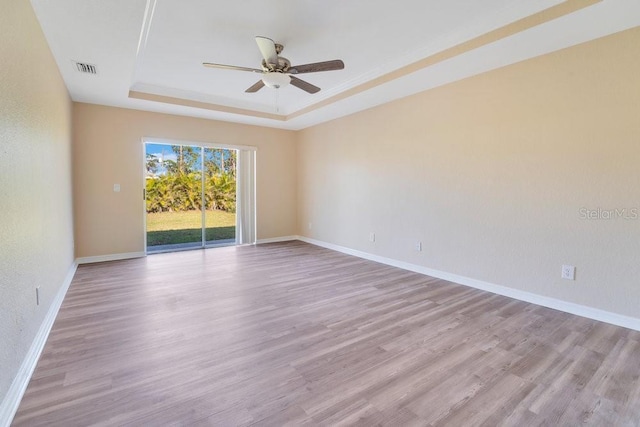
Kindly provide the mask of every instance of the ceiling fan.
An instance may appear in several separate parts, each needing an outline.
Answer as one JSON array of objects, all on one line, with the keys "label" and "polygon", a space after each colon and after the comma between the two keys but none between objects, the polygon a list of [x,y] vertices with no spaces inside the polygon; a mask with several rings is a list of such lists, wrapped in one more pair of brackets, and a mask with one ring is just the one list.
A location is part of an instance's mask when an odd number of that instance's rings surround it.
[{"label": "ceiling fan", "polygon": [[261,69],[211,63],[204,62],[203,66],[221,69],[247,71],[262,74],[262,78],[257,82],[246,90],[247,93],[255,93],[263,87],[280,88],[290,84],[311,94],[319,92],[320,88],[296,77],[294,75],[316,72],[338,70],[344,69],[344,64],[342,60],[335,60],[292,66],[289,60],[278,55],[282,52],[284,46],[276,43],[268,37],[256,36],[255,39],[263,58],[261,65]]}]

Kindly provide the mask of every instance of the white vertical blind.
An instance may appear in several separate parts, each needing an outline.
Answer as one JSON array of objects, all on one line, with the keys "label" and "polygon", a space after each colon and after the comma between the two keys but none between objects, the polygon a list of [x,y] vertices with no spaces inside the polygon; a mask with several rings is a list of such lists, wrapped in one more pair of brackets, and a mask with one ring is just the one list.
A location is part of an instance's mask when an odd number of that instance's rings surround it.
[{"label": "white vertical blind", "polygon": [[255,166],[255,160],[256,154],[255,150],[239,149],[238,154],[237,177],[237,215],[236,221],[237,223],[236,244],[254,244],[256,241],[256,208],[255,185],[256,181]]}]

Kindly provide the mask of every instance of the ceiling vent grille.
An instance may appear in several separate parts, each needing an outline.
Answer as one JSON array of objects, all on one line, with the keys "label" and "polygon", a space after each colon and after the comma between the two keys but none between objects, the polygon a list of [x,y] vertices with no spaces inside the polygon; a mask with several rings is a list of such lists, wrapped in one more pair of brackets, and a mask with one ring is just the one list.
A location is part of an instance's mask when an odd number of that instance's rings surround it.
[{"label": "ceiling vent grille", "polygon": [[97,75],[97,70],[96,66],[91,64],[78,62],[75,62],[77,70],[82,73]]}]

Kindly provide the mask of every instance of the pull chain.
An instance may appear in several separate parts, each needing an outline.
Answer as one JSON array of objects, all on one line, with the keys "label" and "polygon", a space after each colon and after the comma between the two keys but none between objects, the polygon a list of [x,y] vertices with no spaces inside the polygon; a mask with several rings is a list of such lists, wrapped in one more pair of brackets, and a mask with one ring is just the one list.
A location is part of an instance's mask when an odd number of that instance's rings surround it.
[{"label": "pull chain", "polygon": [[276,107],[276,113],[278,113],[280,112],[279,107],[279,88],[277,88],[275,89]]}]

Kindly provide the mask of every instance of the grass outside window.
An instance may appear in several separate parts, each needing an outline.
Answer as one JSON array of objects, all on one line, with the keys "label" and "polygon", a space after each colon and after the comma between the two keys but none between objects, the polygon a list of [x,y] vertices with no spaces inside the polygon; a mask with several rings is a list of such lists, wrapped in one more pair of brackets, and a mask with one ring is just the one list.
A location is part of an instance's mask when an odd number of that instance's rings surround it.
[{"label": "grass outside window", "polygon": [[[192,211],[151,213],[147,213],[147,245],[152,246],[196,242],[201,241],[201,236],[202,212],[193,210]],[[206,241],[229,239],[235,239],[235,234],[236,214],[219,210],[206,211]]]}]

